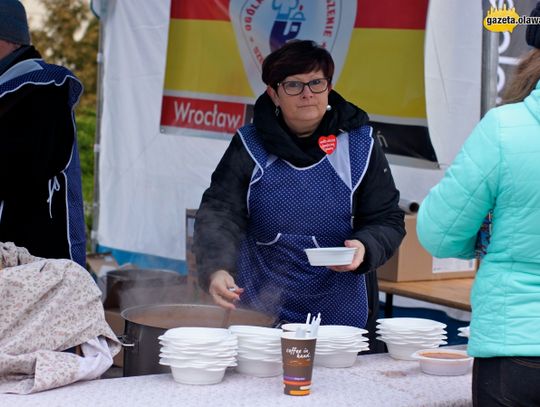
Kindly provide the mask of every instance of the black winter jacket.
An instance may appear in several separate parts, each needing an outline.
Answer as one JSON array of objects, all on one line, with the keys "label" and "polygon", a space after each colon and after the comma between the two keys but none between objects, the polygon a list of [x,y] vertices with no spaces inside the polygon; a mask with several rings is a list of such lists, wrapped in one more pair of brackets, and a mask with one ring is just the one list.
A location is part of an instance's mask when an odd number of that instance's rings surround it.
[{"label": "black winter jacket", "polygon": [[[247,193],[255,163],[246,150],[238,134],[236,134],[213,174],[210,187],[205,191],[196,218],[194,247],[200,284],[207,290],[210,275],[220,269],[226,270],[235,277],[237,254],[249,220],[247,212]],[[354,196],[354,231],[349,238],[361,241],[366,249],[365,260],[355,272],[364,273],[372,271],[387,261],[398,247],[405,234],[403,211],[398,207],[399,193],[395,186],[388,163],[379,144],[375,142],[366,173]],[[253,122],[268,152],[299,167],[309,166],[319,161],[326,154],[318,147],[318,138],[322,135],[336,134],[349,131],[368,123],[368,116],[364,111],[346,101],[336,91],[331,91],[329,97],[330,111],[326,113],[318,129],[308,138],[299,138],[289,132],[281,117],[276,117],[271,99],[265,93],[256,101]]]}]

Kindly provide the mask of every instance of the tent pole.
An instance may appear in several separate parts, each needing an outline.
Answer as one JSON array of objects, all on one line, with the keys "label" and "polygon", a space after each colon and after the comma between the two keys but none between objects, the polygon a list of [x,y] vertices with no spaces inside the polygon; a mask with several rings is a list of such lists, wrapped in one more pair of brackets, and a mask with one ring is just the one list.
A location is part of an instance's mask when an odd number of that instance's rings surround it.
[{"label": "tent pole", "polygon": [[[499,33],[490,31],[482,27],[482,57],[481,80],[481,117],[483,117],[488,110],[496,106],[497,96],[497,75],[498,63]],[[482,0],[483,17],[484,17],[491,6],[490,0]]]},{"label": "tent pole", "polygon": [[92,253],[96,251],[98,242],[99,206],[100,195],[99,172],[100,151],[101,133],[101,126],[103,106],[103,55],[104,27],[103,20],[105,17],[105,0],[98,3],[101,9],[99,15],[99,35],[97,59],[97,78],[96,101],[96,127],[94,145],[94,185],[93,192],[92,215],[92,228],[90,236],[91,246]]}]

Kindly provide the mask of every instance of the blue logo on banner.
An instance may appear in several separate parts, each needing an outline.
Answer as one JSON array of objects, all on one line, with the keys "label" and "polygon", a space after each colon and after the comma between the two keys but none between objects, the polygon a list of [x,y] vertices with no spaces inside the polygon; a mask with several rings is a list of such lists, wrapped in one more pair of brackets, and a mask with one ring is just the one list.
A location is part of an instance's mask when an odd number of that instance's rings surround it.
[{"label": "blue logo on banner", "polygon": [[229,0],[229,13],[234,29],[238,47],[247,76],[254,95],[260,95],[266,88],[260,77],[264,58],[281,47],[287,42],[296,39],[310,39],[331,51],[336,67],[333,78],[337,81],[346,56],[357,13],[357,0]]},{"label": "blue logo on banner", "polygon": [[274,10],[278,10],[270,35],[270,49],[272,52],[278,49],[288,41],[297,37],[301,29],[302,22],[306,20],[303,10],[303,6],[299,4],[299,0],[273,0],[272,7]]}]

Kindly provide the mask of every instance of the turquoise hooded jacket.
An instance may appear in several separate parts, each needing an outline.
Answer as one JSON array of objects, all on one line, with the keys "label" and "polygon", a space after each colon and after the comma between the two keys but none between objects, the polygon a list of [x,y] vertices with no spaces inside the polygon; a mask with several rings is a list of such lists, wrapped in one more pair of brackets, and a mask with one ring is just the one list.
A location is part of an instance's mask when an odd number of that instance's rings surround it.
[{"label": "turquoise hooded jacket", "polygon": [[491,109],[475,128],[441,181],[430,192],[422,203],[418,214],[417,231],[421,244],[435,257],[473,258],[477,233],[487,213],[493,209],[491,240],[475,278],[471,295],[472,314],[470,338],[468,348],[469,355],[477,357],[518,356],[540,356],[540,81],[535,90],[522,102]]}]

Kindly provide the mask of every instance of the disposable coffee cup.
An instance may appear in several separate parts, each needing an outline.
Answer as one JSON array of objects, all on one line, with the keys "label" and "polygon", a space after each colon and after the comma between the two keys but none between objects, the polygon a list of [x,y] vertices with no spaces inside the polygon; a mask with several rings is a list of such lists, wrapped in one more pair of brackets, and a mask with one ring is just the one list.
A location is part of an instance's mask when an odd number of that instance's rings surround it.
[{"label": "disposable coffee cup", "polygon": [[312,379],[313,364],[315,355],[316,337],[311,337],[297,338],[295,332],[284,332],[281,337],[282,356],[283,366],[283,373],[284,393],[293,396],[305,396],[310,394]]}]

